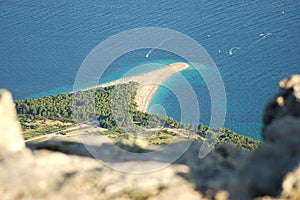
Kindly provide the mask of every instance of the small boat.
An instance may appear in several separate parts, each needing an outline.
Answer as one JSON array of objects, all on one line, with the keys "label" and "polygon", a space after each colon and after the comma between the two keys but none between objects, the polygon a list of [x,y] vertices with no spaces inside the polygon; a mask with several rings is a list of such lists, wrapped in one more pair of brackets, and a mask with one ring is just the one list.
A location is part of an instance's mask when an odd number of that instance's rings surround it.
[{"label": "small boat", "polygon": [[229,50],[229,55],[233,55],[233,54],[235,50],[239,50],[241,48],[238,47],[234,47]]}]

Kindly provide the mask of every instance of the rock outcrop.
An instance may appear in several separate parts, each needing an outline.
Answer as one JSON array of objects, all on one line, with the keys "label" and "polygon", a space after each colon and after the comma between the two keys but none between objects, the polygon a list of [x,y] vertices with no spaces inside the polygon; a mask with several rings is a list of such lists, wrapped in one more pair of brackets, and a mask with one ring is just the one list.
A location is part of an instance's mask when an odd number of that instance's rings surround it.
[{"label": "rock outcrop", "polygon": [[[268,103],[265,110],[264,117],[264,129],[266,128],[275,121],[277,120],[281,120],[282,118],[289,117],[300,118],[300,109],[299,105],[300,101],[300,75],[292,75],[289,79],[285,79],[281,81],[280,80],[279,87],[280,85],[280,90]],[[262,136],[263,134],[264,140],[269,140],[269,136],[267,131],[263,131]],[[281,129],[284,130],[284,128]]]},{"label": "rock outcrop", "polygon": [[17,119],[15,105],[12,100],[12,97],[10,92],[6,90],[0,90],[0,151],[0,158],[8,154],[17,152],[22,151],[25,147],[24,140],[22,134],[21,127]]},{"label": "rock outcrop", "polygon": [[[1,162],[0,167],[0,188],[1,200],[16,199],[77,199],[133,199],[164,199],[171,197],[174,199],[201,199],[201,195],[194,190],[191,183],[177,175],[179,173],[187,173],[188,167],[181,165],[177,165],[149,174],[137,175],[120,172],[105,166],[94,159],[64,154],[57,152],[51,152],[42,150],[35,153],[34,158],[22,157],[16,155],[8,158]],[[145,166],[155,164],[153,163],[141,163]],[[136,165],[140,163],[132,163],[132,165]]]},{"label": "rock outcrop", "polygon": [[300,199],[300,164],[295,170],[287,174],[287,175],[284,180],[282,184],[282,190],[283,188],[282,194],[282,198],[287,199]]},{"label": "rock outcrop", "polygon": [[[244,152],[230,144],[217,147],[216,149],[203,159],[199,159],[199,151],[202,144],[198,142],[193,142],[189,149],[175,162],[164,168],[151,173],[135,174],[117,171],[96,160],[85,150],[84,145],[70,141],[50,141],[33,145],[28,145],[31,149],[25,148],[24,141],[21,135],[20,126],[16,118],[15,109],[10,94],[6,91],[1,90],[0,97],[0,199],[111,199],[214,199],[218,200],[235,199],[287,199],[296,200],[300,199],[300,75],[296,75],[279,83],[281,88],[278,94],[273,97],[267,105],[264,116],[263,143],[255,152]],[[125,165],[130,168],[148,168],[160,164],[164,160],[158,157],[153,160],[136,160],[130,161],[126,158],[118,158],[121,154],[112,154],[109,144],[103,144],[97,148],[110,156],[115,156],[118,161],[117,165]],[[180,146],[181,142],[173,146]]]},{"label": "rock outcrop", "polygon": [[[265,143],[254,153],[251,154],[244,163],[239,173],[240,175],[239,189],[248,193],[249,197],[254,197],[267,195],[274,196],[278,196],[282,189],[282,182],[286,174],[296,168],[300,162],[300,75],[292,75],[289,79],[285,79],[280,82],[280,90],[267,104],[264,115],[264,125],[262,135]],[[285,182],[289,182],[287,179]]]}]

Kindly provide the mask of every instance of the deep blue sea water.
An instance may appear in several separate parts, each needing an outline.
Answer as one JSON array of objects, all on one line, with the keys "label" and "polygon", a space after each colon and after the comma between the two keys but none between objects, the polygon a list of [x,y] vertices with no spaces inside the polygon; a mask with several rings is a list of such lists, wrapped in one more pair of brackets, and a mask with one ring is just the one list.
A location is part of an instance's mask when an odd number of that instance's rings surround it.
[{"label": "deep blue sea water", "polygon": [[[0,1],[0,87],[10,89],[16,99],[21,99],[61,93],[71,91],[78,70],[81,64],[90,51],[101,42],[113,35],[133,28],[150,27],[161,27],[178,31],[191,37],[204,47],[214,60],[222,76],[225,85],[227,100],[227,112],[225,126],[239,133],[259,139],[263,109],[268,98],[277,91],[278,81],[292,74],[300,72],[300,1],[288,0],[245,1],[163,0],[150,1],[136,0],[118,1],[114,0],[88,1],[45,1],[18,0],[14,1]],[[158,63],[162,65],[181,60],[178,56],[165,52],[154,50],[149,58],[144,57],[150,49],[143,49],[123,56],[112,64],[103,78],[102,82],[113,80],[121,77],[129,70],[137,66],[152,63]],[[181,72],[190,82],[197,93],[201,112],[201,123],[209,124],[210,114],[210,100],[207,89],[202,79],[191,69]],[[151,105],[160,104],[165,108],[167,115],[180,119],[177,100],[168,89],[162,87],[157,91]],[[164,83],[174,87],[180,87],[175,76]],[[238,47],[231,56],[229,51],[233,47]],[[149,70],[149,66],[144,69]]]}]

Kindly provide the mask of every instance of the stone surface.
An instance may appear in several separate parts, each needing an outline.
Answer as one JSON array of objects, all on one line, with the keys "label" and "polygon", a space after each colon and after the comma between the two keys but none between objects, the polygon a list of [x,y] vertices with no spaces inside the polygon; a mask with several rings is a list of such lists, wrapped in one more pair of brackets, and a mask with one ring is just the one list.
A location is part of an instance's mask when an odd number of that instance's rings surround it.
[{"label": "stone surface", "polygon": [[[292,75],[289,79],[285,79],[283,80],[279,83],[280,89],[280,91],[267,103],[264,114],[264,125],[265,127],[271,124],[273,120],[280,119],[287,116],[294,117],[299,117],[300,115],[300,105],[299,107],[300,101],[300,75]],[[264,133],[263,131],[263,136],[265,137]],[[267,140],[267,136],[265,139]]]},{"label": "stone surface", "polygon": [[194,141],[190,147],[177,162],[178,163],[183,164],[189,166],[191,172],[183,176],[188,180],[195,183],[195,188],[199,191],[204,195],[211,198],[219,191],[221,192],[218,196],[224,196],[221,191],[224,190],[229,190],[231,186],[237,178],[237,171],[239,168],[240,164],[244,159],[248,153],[239,151],[235,146],[231,145],[227,145],[221,146],[204,158],[199,159],[198,155],[202,144]]},{"label": "stone surface", "polygon": [[238,183],[234,188],[240,188],[240,191],[246,191],[251,198],[261,196],[277,196],[280,194],[281,190],[282,181],[285,175],[290,171],[291,171],[299,164],[300,160],[299,141],[294,145],[290,143],[290,147],[282,145],[267,143],[263,144],[255,153],[249,155],[247,159],[240,165],[242,165],[238,171]]},{"label": "stone surface", "polygon": [[[0,166],[0,183],[1,199],[65,199],[69,198],[74,199],[160,199],[170,197],[174,199],[201,199],[201,194],[195,191],[192,184],[176,174],[181,173],[188,173],[188,167],[183,165],[174,165],[156,172],[145,174],[132,174],[120,172],[104,166],[99,162],[94,159],[41,150],[36,152],[33,159],[29,159],[21,157],[16,154],[3,161]],[[142,163],[145,165],[151,165],[154,163]]]},{"label": "stone surface", "polygon": [[[277,142],[281,143],[284,142],[293,143],[293,141],[295,141],[299,140],[300,134],[300,117],[297,118],[295,117],[286,116],[281,119],[277,119],[273,121],[274,122],[270,124],[264,128],[264,137],[267,140],[271,142]],[[300,108],[300,104],[299,102],[299,106]]]},{"label": "stone surface", "polygon": [[290,171],[294,170],[300,162],[300,96],[298,95],[300,91],[300,75],[294,75],[287,79],[280,81],[280,90],[267,104],[264,115],[264,123],[263,132],[264,144],[254,153],[249,156],[247,160],[243,163],[244,167],[239,170],[239,185],[236,187],[248,193],[249,197],[266,196],[279,196],[282,188],[282,182],[286,174]]},{"label": "stone surface", "polygon": [[15,104],[13,103],[12,96],[10,92],[4,89],[0,90],[0,158],[5,155],[23,150],[25,148],[24,141],[22,134],[21,127],[17,119],[15,107]]},{"label": "stone surface", "polygon": [[300,199],[300,166],[299,164],[298,168],[293,171],[289,173],[288,173],[283,182],[282,187],[283,188],[282,197],[285,199]]}]

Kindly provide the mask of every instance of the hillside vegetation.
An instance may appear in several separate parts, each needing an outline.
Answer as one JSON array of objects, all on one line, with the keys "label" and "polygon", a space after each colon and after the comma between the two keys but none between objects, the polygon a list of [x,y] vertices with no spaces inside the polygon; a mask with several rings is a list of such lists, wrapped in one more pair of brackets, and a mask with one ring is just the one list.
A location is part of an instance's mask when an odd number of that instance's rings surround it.
[{"label": "hillside vegetation", "polygon": [[[179,122],[171,118],[161,115],[145,113],[137,110],[137,105],[135,101],[135,97],[137,88],[137,83],[131,82],[127,84],[123,84],[101,88],[95,90],[79,91],[75,93],[61,94],[54,96],[53,95],[40,98],[21,100],[15,101],[17,111],[24,133],[25,140],[26,139],[49,133],[57,132],[76,125],[84,123],[95,123],[99,126],[110,130],[110,136],[114,135],[118,138],[122,138],[125,134],[134,135],[145,130],[138,127],[149,129],[157,128],[163,130],[157,133],[148,138],[151,144],[159,145],[163,145],[180,140],[177,138],[193,139],[210,142],[215,145],[226,143],[234,143],[240,148],[246,150],[251,150],[256,148],[260,142],[244,136],[239,135],[225,128],[221,128],[214,130],[210,130],[207,126],[200,124],[197,129],[192,125]],[[164,128],[169,128],[185,130],[186,138],[172,130],[165,131]]]}]

